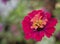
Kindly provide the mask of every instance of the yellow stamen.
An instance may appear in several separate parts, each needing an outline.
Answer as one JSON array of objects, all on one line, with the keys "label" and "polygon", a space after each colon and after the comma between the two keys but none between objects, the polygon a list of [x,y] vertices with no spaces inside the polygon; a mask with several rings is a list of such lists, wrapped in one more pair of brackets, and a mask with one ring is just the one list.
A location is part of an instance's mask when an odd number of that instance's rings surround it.
[{"label": "yellow stamen", "polygon": [[44,28],[44,24],[45,26],[48,20],[46,19],[44,19],[43,21],[42,16],[37,15],[31,19],[32,24],[33,23],[31,27],[32,28],[38,29],[36,28],[40,27],[38,28]]}]

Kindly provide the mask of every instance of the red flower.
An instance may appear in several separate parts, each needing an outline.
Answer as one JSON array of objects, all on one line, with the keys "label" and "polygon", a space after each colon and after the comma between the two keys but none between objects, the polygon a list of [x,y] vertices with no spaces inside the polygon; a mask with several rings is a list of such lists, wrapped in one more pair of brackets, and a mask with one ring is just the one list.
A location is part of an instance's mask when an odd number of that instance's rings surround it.
[{"label": "red flower", "polygon": [[56,25],[57,21],[55,18],[51,18],[51,14],[47,12],[40,10],[35,10],[33,11],[26,16],[25,17],[23,21],[22,22],[22,26],[24,31],[25,37],[26,39],[30,39],[30,38],[34,40],[39,41],[43,38],[41,37],[47,36],[49,39],[51,37],[55,30],[54,26]]}]

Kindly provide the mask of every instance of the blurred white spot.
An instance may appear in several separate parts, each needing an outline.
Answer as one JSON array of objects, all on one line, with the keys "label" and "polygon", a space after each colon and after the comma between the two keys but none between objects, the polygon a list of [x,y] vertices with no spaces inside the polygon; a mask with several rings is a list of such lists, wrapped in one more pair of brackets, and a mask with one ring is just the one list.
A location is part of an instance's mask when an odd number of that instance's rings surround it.
[{"label": "blurred white spot", "polygon": [[3,19],[7,17],[8,15],[9,17],[9,12],[11,11],[16,7],[17,7],[18,2],[20,1],[18,0],[11,0],[6,3],[7,4],[2,3],[2,0],[0,0],[0,15]]},{"label": "blurred white spot", "polygon": [[57,3],[56,6],[56,8],[60,8],[60,3]]}]

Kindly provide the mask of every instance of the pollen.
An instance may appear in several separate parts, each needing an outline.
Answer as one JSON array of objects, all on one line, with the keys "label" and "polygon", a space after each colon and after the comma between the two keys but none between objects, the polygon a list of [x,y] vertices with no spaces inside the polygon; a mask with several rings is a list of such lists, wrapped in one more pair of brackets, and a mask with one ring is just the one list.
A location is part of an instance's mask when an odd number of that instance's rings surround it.
[{"label": "pollen", "polygon": [[31,20],[32,24],[31,28],[37,29],[39,27],[40,28],[44,28],[44,27],[47,23],[48,20],[46,19],[48,18],[44,19],[42,18],[44,17],[38,15],[34,16]]}]

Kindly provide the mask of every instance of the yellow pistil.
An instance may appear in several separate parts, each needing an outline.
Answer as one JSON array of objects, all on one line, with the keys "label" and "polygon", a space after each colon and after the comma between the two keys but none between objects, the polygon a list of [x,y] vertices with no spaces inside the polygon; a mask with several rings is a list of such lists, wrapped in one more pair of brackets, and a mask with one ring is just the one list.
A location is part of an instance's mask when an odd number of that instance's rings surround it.
[{"label": "yellow pistil", "polygon": [[44,27],[46,24],[48,20],[46,19],[44,19],[43,21],[42,16],[37,15],[35,16],[31,19],[32,24],[33,23],[31,27],[32,28],[38,29],[36,28],[40,27],[38,28],[44,28]]}]

